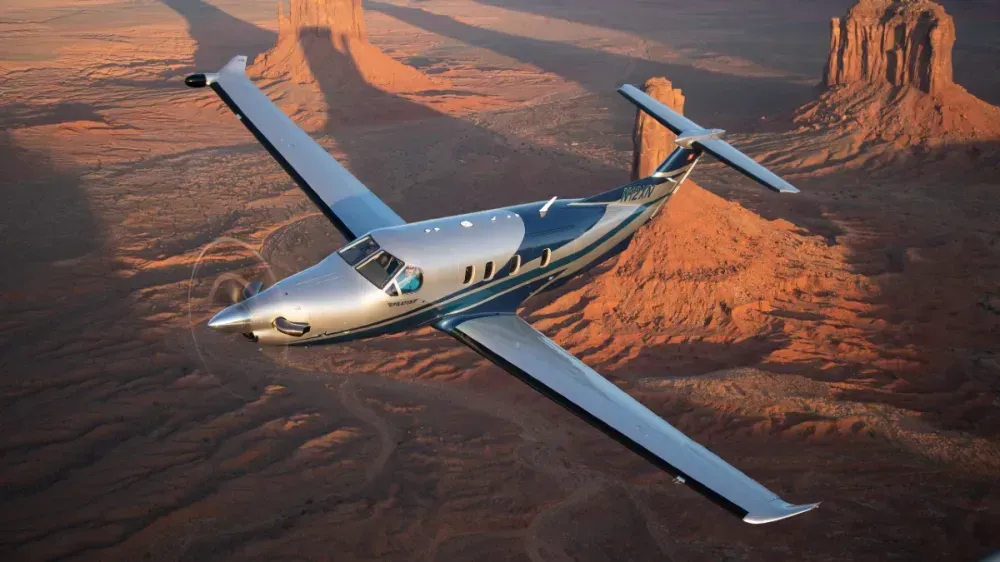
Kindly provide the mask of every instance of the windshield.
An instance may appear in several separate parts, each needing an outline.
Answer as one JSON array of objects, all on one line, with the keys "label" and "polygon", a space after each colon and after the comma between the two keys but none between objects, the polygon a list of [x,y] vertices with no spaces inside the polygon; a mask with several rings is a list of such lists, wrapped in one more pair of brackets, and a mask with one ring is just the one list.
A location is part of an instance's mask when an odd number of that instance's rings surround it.
[{"label": "windshield", "polygon": [[372,258],[356,269],[358,272],[380,289],[384,287],[387,283],[403,266],[402,262],[387,252],[381,251]]},{"label": "windshield", "polygon": [[379,250],[379,245],[369,236],[360,239],[341,250],[339,253],[344,260],[351,266],[355,266]]}]

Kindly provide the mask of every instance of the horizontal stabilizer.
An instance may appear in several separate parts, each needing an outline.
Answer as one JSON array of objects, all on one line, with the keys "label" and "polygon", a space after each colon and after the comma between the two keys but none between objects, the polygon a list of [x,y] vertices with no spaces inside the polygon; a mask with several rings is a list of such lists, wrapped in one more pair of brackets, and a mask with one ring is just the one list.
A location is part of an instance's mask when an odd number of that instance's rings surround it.
[{"label": "horizontal stabilizer", "polygon": [[721,131],[707,130],[631,85],[623,85],[618,92],[662,125],[689,143],[692,148],[699,149],[715,157],[722,162],[771,190],[782,193],[799,193],[798,189],[726,142],[717,138]]},{"label": "horizontal stabilizer", "polygon": [[695,145],[729,166],[761,184],[765,187],[779,193],[799,193],[798,189],[726,142],[719,139],[710,139],[696,142]]}]

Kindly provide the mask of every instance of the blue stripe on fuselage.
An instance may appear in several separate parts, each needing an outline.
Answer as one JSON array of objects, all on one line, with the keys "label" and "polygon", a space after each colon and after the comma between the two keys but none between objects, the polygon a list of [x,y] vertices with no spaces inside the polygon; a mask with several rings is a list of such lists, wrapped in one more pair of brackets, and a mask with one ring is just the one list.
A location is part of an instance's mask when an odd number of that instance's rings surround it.
[{"label": "blue stripe on fuselage", "polygon": [[604,206],[572,206],[577,200],[558,200],[552,204],[543,218],[539,211],[546,203],[533,203],[515,206],[507,209],[520,217],[525,228],[524,238],[517,252],[521,257],[523,263],[527,263],[540,257],[544,249],[548,248],[553,252],[578,238],[597,224],[607,211]]}]

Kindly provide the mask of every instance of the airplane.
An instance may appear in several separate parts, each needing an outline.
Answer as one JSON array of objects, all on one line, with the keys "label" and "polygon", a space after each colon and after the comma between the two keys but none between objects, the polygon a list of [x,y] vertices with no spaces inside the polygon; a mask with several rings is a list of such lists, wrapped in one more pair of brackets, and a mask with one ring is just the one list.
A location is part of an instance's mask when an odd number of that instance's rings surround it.
[{"label": "airplane", "polygon": [[348,240],[347,245],[316,264],[263,289],[258,281],[243,288],[243,300],[221,310],[208,323],[209,329],[241,335],[256,343],[270,345],[306,345],[352,341],[429,326],[448,334],[674,477],[749,524],[764,524],[813,510],[818,504],[792,505],[691,439],[521,319],[516,310],[528,297],[554,288],[625,250],[638,228],[653,218],[691,173],[702,156],[707,153],[773,191],[793,194],[799,190],[721,139],[724,130],[706,130],[631,85],[621,86],[619,93],[676,135],[676,147],[650,176],[587,198],[541,201],[408,224],[281,111],[246,77],[246,56],[237,56],[216,73],[189,75],[184,82],[191,87],[210,87]]}]

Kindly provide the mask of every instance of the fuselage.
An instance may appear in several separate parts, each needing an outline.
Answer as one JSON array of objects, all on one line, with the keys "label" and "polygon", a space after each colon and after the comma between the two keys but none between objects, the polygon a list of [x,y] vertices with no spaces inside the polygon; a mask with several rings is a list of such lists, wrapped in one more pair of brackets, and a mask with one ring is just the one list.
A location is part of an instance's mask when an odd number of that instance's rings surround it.
[{"label": "fuselage", "polygon": [[670,193],[639,205],[628,202],[590,202],[576,199],[532,203],[373,230],[311,267],[285,279],[236,306],[246,322],[241,331],[262,344],[295,345],[343,342],[402,331],[430,324],[445,323],[453,316],[513,311],[529,296],[553,288],[624,250],[634,234],[664,204]]}]

